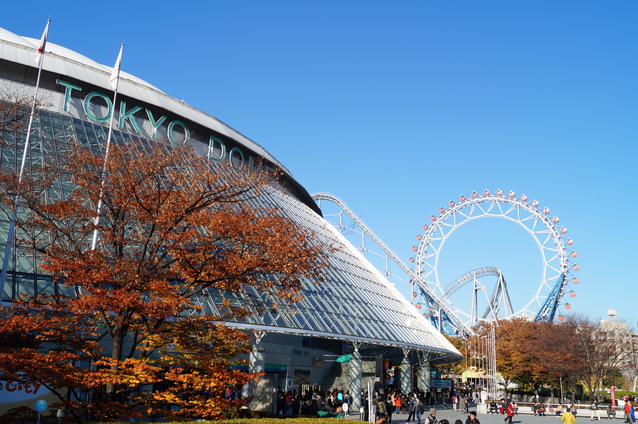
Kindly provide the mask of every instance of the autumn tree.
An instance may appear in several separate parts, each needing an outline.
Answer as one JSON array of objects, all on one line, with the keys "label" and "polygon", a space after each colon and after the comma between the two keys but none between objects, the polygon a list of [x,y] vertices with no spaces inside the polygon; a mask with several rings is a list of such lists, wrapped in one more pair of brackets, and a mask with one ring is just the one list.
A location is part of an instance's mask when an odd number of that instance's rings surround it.
[{"label": "autumn tree", "polygon": [[[33,166],[28,178],[18,185],[14,172],[3,171],[0,175],[0,193],[8,216],[16,193],[22,198],[17,245],[30,248],[38,256],[40,272],[51,275],[61,290],[24,296],[2,311],[0,334],[4,337],[23,336],[24,342],[0,347],[0,379],[39,383],[50,389],[77,421],[126,419],[147,416],[168,419],[192,417],[219,418],[227,409],[241,406],[243,401],[224,399],[223,392],[230,385],[240,386],[255,377],[237,368],[239,354],[248,352],[247,335],[223,324],[227,319],[239,319],[273,305],[258,303],[270,295],[284,303],[300,299],[302,278],[320,282],[326,258],[316,243],[311,242],[312,235],[286,217],[275,207],[258,206],[256,201],[274,190],[272,176],[211,163],[186,148],[170,148],[162,144],[135,144],[113,145],[107,162],[104,156],[75,146],[64,163],[49,162],[41,169]],[[98,222],[95,211],[101,197],[103,203]],[[97,249],[90,249],[95,233],[98,237]],[[61,187],[73,187],[71,192],[63,192]]]},{"label": "autumn tree", "polygon": [[531,346],[537,359],[537,372],[541,375],[546,376],[546,380],[554,387],[559,387],[562,399],[563,388],[566,384],[573,392],[579,379],[582,374],[585,364],[580,356],[580,352],[574,348],[575,339],[574,328],[568,323],[541,322],[537,324],[539,336],[536,343]]},{"label": "autumn tree", "polygon": [[464,356],[455,362],[442,364],[432,364],[432,369],[440,371],[444,374],[455,376],[460,376],[466,368],[466,363],[465,359],[468,355],[467,346],[460,337],[456,336],[448,335],[444,334],[444,337]]},{"label": "autumn tree", "polygon": [[571,331],[571,346],[575,354],[580,360],[581,365],[579,379],[587,388],[592,399],[606,386],[617,379],[618,374],[630,366],[632,349],[631,335],[624,323],[613,321],[605,321],[595,322],[582,316],[575,315],[569,317],[565,324]]},{"label": "autumn tree", "polygon": [[468,340],[468,352],[476,352],[480,355],[493,354],[487,350],[486,341],[490,332],[494,331],[494,352],[497,372],[496,379],[497,383],[506,388],[513,383],[523,386],[538,388],[548,382],[548,372],[544,367],[546,363],[543,348],[546,336],[543,332],[543,323],[536,323],[523,318],[517,318],[509,320],[500,320],[483,326],[479,328],[476,335]]},{"label": "autumn tree", "polygon": [[500,320],[482,329],[481,335],[493,329],[495,333],[495,348],[497,376],[497,380],[503,387],[507,387],[513,382],[523,385],[537,385],[536,358],[531,348],[536,342],[538,336],[535,323],[529,321],[523,318],[517,318],[510,320]]},{"label": "autumn tree", "polygon": [[27,93],[6,87],[0,87],[0,141],[4,141],[16,133],[20,133],[27,123],[26,118],[30,112],[31,102]]},{"label": "autumn tree", "polygon": [[577,383],[584,384],[593,398],[604,388],[612,385],[617,382],[622,372],[631,368],[632,343],[631,336],[624,323],[612,321],[603,321],[596,323],[582,316],[572,315],[562,323],[544,322],[532,322],[521,318],[491,323],[478,329],[477,335],[467,340],[468,354],[471,360],[472,355],[486,355],[485,343],[486,335],[493,330],[495,334],[495,356],[498,382],[505,388],[512,382],[524,386],[537,388],[544,386],[560,387],[562,392],[565,384],[574,393]]}]

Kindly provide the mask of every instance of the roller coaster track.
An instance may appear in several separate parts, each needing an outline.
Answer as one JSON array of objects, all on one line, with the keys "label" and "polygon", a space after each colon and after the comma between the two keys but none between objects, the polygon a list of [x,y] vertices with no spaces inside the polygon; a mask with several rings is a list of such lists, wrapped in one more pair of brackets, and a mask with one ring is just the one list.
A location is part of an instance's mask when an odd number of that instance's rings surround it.
[{"label": "roller coaster track", "polygon": [[386,253],[387,257],[395,263],[411,278],[412,282],[418,284],[428,304],[428,307],[425,313],[434,325],[442,332],[444,325],[462,338],[468,337],[474,334],[473,330],[455,316],[452,310],[428,288],[424,281],[419,278],[410,267],[406,266],[403,262],[356,214],[343,202],[339,198],[327,193],[316,193],[311,196],[320,205],[320,201],[325,200],[333,203],[340,207],[364,233]]}]

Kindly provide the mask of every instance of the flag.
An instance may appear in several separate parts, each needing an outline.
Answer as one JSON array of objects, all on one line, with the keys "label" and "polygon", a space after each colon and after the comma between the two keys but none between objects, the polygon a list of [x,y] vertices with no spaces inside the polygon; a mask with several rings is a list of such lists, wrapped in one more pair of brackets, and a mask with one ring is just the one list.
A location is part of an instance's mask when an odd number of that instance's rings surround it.
[{"label": "flag", "polygon": [[119,53],[109,81],[110,86],[115,90],[117,89],[119,81],[121,63],[123,48],[124,44],[122,42],[121,47]]},{"label": "flag", "polygon": [[41,66],[44,55],[46,44],[50,22],[50,19],[49,19],[46,26],[41,39],[40,42],[39,46],[36,52],[34,57],[35,61],[38,66]]}]

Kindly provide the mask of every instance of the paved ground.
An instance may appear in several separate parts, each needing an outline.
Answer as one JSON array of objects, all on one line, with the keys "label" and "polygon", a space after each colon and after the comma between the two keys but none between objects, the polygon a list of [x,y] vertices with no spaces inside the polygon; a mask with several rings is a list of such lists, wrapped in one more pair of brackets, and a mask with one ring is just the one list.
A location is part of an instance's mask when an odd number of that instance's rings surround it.
[{"label": "paved ground", "polygon": [[[513,417],[513,424],[561,424],[561,416],[549,415],[544,417],[527,414],[520,414]],[[435,405],[437,412],[437,420],[447,419],[450,424],[453,424],[458,418],[465,424],[468,414],[453,411],[451,405]],[[504,424],[504,420],[505,416],[500,414],[478,414],[477,417],[481,424]],[[392,423],[397,424],[406,424],[407,414],[392,414]],[[589,423],[594,424],[590,420],[590,416],[589,411],[583,414],[579,414],[576,418],[580,424]],[[615,420],[617,424],[622,424],[622,414],[618,414]],[[601,417],[603,421],[609,421],[604,411],[601,411]],[[354,415],[348,415],[351,420],[359,419],[359,414]],[[421,424],[423,424],[423,419],[427,416],[427,412],[422,415]],[[476,411],[476,406],[470,408],[470,411]],[[418,424],[414,419],[410,424]],[[429,407],[426,407],[425,411],[429,411]]]}]

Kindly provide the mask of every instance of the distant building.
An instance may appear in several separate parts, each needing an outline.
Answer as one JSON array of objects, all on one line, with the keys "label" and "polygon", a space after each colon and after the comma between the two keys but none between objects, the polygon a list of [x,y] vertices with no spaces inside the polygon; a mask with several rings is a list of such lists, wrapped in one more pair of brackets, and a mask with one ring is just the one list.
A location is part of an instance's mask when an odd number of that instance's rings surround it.
[{"label": "distant building", "polygon": [[638,373],[638,335],[629,329],[625,322],[616,321],[616,311],[611,308],[608,312],[608,318],[601,320],[600,325],[601,337],[611,342],[620,357],[617,360],[621,371],[628,379],[633,380],[633,390],[635,390],[636,380]]}]

